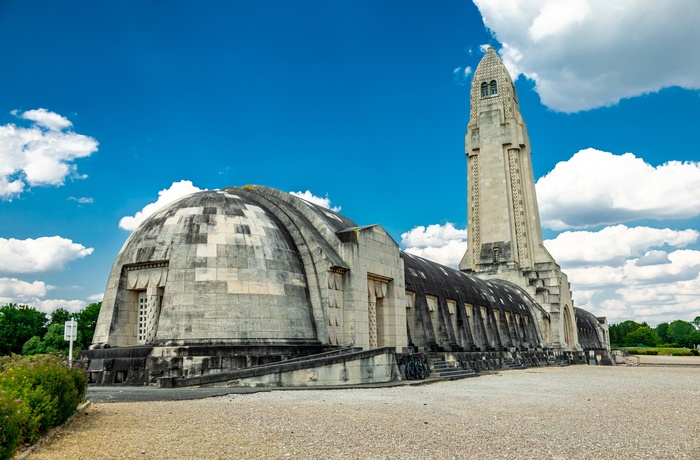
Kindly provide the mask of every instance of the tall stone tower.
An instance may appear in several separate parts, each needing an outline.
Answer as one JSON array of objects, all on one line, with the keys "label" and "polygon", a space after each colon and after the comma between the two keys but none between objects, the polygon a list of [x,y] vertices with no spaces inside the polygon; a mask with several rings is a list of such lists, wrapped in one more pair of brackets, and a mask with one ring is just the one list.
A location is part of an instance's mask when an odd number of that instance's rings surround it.
[{"label": "tall stone tower", "polygon": [[476,69],[472,82],[470,100],[470,117],[465,138],[468,181],[468,248],[460,264],[460,270],[472,273],[484,279],[501,279],[512,282],[529,292],[548,313],[542,320],[542,330],[549,345],[563,350],[579,350],[576,329],[575,314],[567,277],[544,246],[539,215],[531,157],[530,143],[525,123],[520,112],[515,86],[507,70],[493,48],[489,48]]}]

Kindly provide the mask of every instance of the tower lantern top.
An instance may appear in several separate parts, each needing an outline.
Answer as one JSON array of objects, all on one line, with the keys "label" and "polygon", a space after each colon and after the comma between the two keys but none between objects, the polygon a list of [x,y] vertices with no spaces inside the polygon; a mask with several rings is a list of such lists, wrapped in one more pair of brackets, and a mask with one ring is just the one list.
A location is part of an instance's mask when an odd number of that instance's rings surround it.
[{"label": "tower lantern top", "polygon": [[517,96],[513,81],[507,69],[498,55],[493,48],[489,46],[476,69],[473,77],[470,97],[471,105],[469,126],[474,126],[477,120],[477,113],[479,108],[496,103],[503,104],[504,118],[517,118],[519,110]]}]

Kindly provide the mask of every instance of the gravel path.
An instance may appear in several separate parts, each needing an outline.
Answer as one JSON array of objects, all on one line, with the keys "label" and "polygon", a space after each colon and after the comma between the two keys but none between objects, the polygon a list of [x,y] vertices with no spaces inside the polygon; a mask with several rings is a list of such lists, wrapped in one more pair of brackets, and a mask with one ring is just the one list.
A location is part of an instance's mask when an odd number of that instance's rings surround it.
[{"label": "gravel path", "polygon": [[201,400],[93,404],[26,459],[221,459],[239,458],[348,459],[431,459],[700,459],[700,368],[571,366],[510,371],[457,381],[418,386],[371,389],[288,391],[223,396]]}]

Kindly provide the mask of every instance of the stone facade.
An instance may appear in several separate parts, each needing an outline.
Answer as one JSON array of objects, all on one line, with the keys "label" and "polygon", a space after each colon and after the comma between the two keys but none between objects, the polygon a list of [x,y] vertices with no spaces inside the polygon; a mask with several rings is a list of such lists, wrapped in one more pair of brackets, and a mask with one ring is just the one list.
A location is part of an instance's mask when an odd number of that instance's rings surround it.
[{"label": "stone facade", "polygon": [[[465,138],[468,178],[468,247],[459,268],[483,279],[504,280],[519,286],[531,295],[547,312],[550,317],[541,326],[547,346],[560,350],[575,351],[582,349],[578,339],[577,321],[568,279],[544,246],[539,215],[531,157],[531,147],[525,123],[519,109],[517,94],[510,75],[493,48],[489,48],[475,71],[472,84],[470,119]],[[602,320],[599,335],[604,336],[607,325]]]},{"label": "stone facade", "polygon": [[534,366],[560,359],[584,361],[584,352],[607,349],[606,321],[574,308],[567,278],[543,246],[527,133],[511,78],[493,50],[488,51],[475,73],[466,145],[469,177],[469,248],[458,271],[404,252],[380,225],[360,226],[347,217],[281,191],[261,186],[232,187],[189,195],[154,213],[131,234],[115,260],[108,281],[91,349],[85,355],[93,381],[100,384],[203,384],[307,386],[376,383],[400,379],[397,354],[441,353],[445,361],[473,370],[491,369],[511,361]]}]

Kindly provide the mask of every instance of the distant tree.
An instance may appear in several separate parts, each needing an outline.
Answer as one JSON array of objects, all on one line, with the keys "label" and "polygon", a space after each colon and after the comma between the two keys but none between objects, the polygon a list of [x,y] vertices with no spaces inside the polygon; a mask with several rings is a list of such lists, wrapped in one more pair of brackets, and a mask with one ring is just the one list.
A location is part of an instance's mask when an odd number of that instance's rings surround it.
[{"label": "distant tree", "polygon": [[89,305],[79,312],[75,313],[73,316],[78,323],[78,330],[80,341],[78,344],[82,349],[87,349],[92,342],[93,337],[101,307],[101,302],[97,302]]},{"label": "distant tree", "polygon": [[700,331],[700,316],[696,316],[692,323],[696,329]]},{"label": "distant tree", "polygon": [[686,346],[689,348],[694,348],[698,345],[700,345],[700,331],[695,330],[687,336],[686,342]]},{"label": "distant tree", "polygon": [[42,341],[46,352],[57,352],[66,355],[68,354],[69,342],[64,339],[64,323],[55,323],[50,325]]},{"label": "distant tree", "polygon": [[679,320],[669,323],[668,335],[671,342],[687,347],[691,347],[695,344],[691,344],[691,333],[696,332],[696,330],[693,324],[687,321]]},{"label": "distant tree", "polygon": [[0,355],[7,355],[13,353],[21,353],[23,344],[34,336],[42,337],[46,331],[47,318],[45,314],[25,305],[10,304],[0,308]]},{"label": "distant tree", "polygon": [[26,355],[30,355],[41,354],[46,353],[42,338],[34,336],[24,343],[21,351],[23,355],[28,356]]},{"label": "distant tree", "polygon": [[[22,346],[22,355],[28,355],[46,353],[59,353],[67,357],[69,350],[69,342],[64,339],[64,323],[54,323],[49,326],[47,331],[43,338],[36,336],[32,337]],[[80,333],[78,330],[78,339],[73,344],[77,343],[80,339]],[[74,344],[74,352],[77,350]]]},{"label": "distant tree", "polygon": [[659,337],[661,341],[661,343],[669,343],[671,342],[668,336],[668,330],[669,324],[665,322],[656,326],[655,331]]},{"label": "distant tree", "polygon": [[58,308],[50,314],[50,318],[49,325],[54,324],[59,324],[64,325],[67,320],[71,319],[71,313],[67,310],[63,308]]},{"label": "distant tree", "polygon": [[627,320],[622,322],[618,324],[613,324],[609,326],[609,332],[611,344],[619,346],[623,346],[625,343],[625,338],[627,334],[633,331],[642,326],[642,325],[631,320]]},{"label": "distant tree", "polygon": [[643,345],[652,347],[659,344],[660,340],[656,332],[652,328],[647,325],[643,325],[625,335],[625,346],[632,346]]}]

